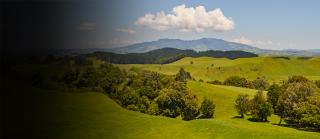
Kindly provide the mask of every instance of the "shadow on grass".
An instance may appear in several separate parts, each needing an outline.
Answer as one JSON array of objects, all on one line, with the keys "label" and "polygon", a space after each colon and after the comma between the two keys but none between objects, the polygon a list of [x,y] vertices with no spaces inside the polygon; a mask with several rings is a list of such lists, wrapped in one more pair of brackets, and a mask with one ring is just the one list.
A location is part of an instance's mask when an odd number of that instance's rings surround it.
[{"label": "shadow on grass", "polygon": [[266,122],[270,122],[268,120],[264,120],[252,118],[248,118],[248,121],[257,122],[265,123]]},{"label": "shadow on grass", "polygon": [[244,119],[244,117],[239,116],[236,116],[232,117],[232,119]]},{"label": "shadow on grass", "polygon": [[309,127],[302,127],[304,128],[300,127],[299,127],[293,124],[283,124],[279,125],[279,124],[272,123],[272,125],[281,126],[282,127],[286,127],[293,128],[297,130],[311,132],[320,132],[320,129]]}]

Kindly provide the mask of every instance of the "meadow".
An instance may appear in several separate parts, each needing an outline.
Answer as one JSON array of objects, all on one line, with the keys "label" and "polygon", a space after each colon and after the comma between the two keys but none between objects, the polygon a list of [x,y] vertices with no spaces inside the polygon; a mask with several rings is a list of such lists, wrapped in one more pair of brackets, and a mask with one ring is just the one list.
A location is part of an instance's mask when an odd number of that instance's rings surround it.
[{"label": "meadow", "polygon": [[[196,81],[191,80],[187,82],[187,86],[192,93],[196,94],[200,103],[205,97],[212,100],[216,106],[215,111],[214,118],[210,119],[197,119],[189,121],[185,121],[179,116],[176,118],[170,118],[162,116],[155,116],[128,110],[122,107],[113,100],[106,94],[99,92],[77,91],[78,92],[56,90],[34,89],[31,94],[12,94],[8,99],[9,104],[13,107],[12,111],[15,113],[10,124],[14,127],[9,133],[22,137],[27,134],[34,133],[34,137],[43,138],[68,138],[72,139],[87,138],[214,138],[218,139],[227,138],[245,138],[264,139],[269,138],[292,139],[304,138],[309,139],[316,139],[320,138],[320,132],[304,131],[290,127],[278,126],[279,116],[273,115],[268,118],[269,122],[253,122],[248,120],[249,116],[245,116],[245,118],[239,118],[234,106],[236,97],[240,94],[248,94],[251,98],[258,90],[220,85],[215,85],[197,81],[201,79],[208,81],[217,79],[222,81],[226,78],[232,75],[237,75],[245,77],[249,79],[254,79],[259,76],[264,76],[271,82],[279,82],[291,75],[303,75],[311,79],[320,79],[320,58],[314,58],[301,60],[293,57],[290,60],[267,57],[247,58],[233,60],[225,59],[201,57],[202,58],[185,58],[170,64],[160,65],[157,64],[149,65],[130,64],[126,65],[116,65],[124,69],[129,69],[133,67],[149,70],[171,75],[176,74],[181,66],[193,75]],[[17,92],[22,92],[30,88],[11,88]],[[104,62],[95,60],[93,64],[97,67]],[[32,128],[24,127],[20,127],[22,121],[26,126],[33,125]],[[23,114],[23,118],[19,117]],[[24,113],[26,110],[28,114]]]},{"label": "meadow", "polygon": [[201,79],[205,81],[209,81],[216,80],[224,81],[227,77],[235,75],[243,77],[252,80],[263,76],[272,83],[273,81],[278,83],[288,78],[288,76],[297,75],[302,75],[312,80],[320,80],[320,57],[315,57],[308,59],[303,59],[296,57],[289,57],[289,60],[284,58],[278,57],[261,57],[249,58],[240,58],[233,60],[228,59],[224,58],[213,58],[205,57],[195,58],[187,57],[175,62],[168,64],[135,64],[117,65],[120,67],[125,69],[129,69],[133,67],[141,68],[147,70],[155,71],[161,73],[172,75],[177,73],[181,66],[187,71],[190,72],[193,77],[197,80]]},{"label": "meadow", "polygon": [[[234,100],[238,94],[249,94],[251,97],[257,90],[233,87],[213,85],[205,83],[190,81],[188,85],[192,92],[197,93],[200,99],[207,97],[213,100],[216,105],[215,119],[198,119],[190,121],[183,121],[180,117],[176,118],[169,118],[161,116],[153,116],[132,111],[123,108],[116,103],[105,94],[94,92],[86,92],[78,93],[43,91],[33,93],[23,98],[40,105],[29,106],[28,103],[16,109],[28,108],[29,111],[40,111],[45,112],[50,115],[49,119],[45,119],[40,115],[33,115],[37,121],[29,121],[25,124],[33,124],[35,128],[30,130],[36,131],[38,133],[37,137],[44,137],[50,133],[50,138],[68,138],[72,139],[85,138],[215,138],[219,139],[224,138],[253,138],[257,139],[272,138],[290,139],[301,138],[320,138],[320,134],[316,132],[311,132],[303,131],[292,128],[275,125],[279,120],[275,115],[269,118],[270,122],[252,122],[247,120],[248,116],[244,119],[236,118],[237,114],[233,107]],[[28,118],[28,114],[24,117]]]}]

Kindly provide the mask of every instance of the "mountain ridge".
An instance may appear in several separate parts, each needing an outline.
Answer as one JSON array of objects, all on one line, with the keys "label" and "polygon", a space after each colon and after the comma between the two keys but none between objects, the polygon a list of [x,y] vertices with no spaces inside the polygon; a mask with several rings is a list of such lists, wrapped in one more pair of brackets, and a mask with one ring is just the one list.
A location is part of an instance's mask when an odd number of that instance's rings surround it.
[{"label": "mountain ridge", "polygon": [[198,51],[216,50],[221,51],[227,51],[236,50],[250,52],[260,55],[274,55],[297,56],[316,56],[320,55],[320,49],[300,50],[295,49],[279,50],[263,49],[256,47],[244,44],[226,41],[222,39],[210,38],[204,38],[193,40],[187,40],[175,39],[163,38],[165,39],[161,39],[153,41],[137,43],[130,45],[122,47],[116,48],[112,48],[107,51],[109,51],[117,53],[139,53],[148,52],[152,50],[164,48],[175,48],[183,50],[187,50],[188,49]]}]

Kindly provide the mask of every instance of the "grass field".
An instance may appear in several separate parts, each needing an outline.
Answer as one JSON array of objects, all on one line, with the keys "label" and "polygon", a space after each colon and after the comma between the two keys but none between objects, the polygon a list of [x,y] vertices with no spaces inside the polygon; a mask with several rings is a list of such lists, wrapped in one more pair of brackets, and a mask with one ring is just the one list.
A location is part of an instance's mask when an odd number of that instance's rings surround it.
[{"label": "grass field", "polygon": [[[188,121],[184,121],[179,118],[174,119],[160,116],[153,116],[127,110],[117,104],[107,96],[101,93],[88,92],[80,93],[56,92],[45,92],[30,94],[20,98],[12,97],[11,100],[22,101],[32,101],[34,105],[31,106],[27,103],[21,106],[17,106],[16,111],[24,110],[41,112],[50,116],[43,116],[42,114],[24,115],[24,118],[37,119],[36,121],[29,120],[25,125],[32,124],[34,128],[27,132],[35,132],[37,137],[45,137],[50,133],[48,138],[67,138],[71,139],[90,138],[218,138],[253,138],[257,139],[264,138],[286,138],[290,139],[299,138],[320,138],[320,134],[315,132],[300,131],[296,129],[274,125],[278,120],[277,116],[272,116],[269,123],[261,123],[251,122],[246,119],[232,118],[237,115],[233,107],[233,102],[238,93],[245,93],[251,96],[256,92],[255,90],[233,87],[212,85],[210,84],[192,81],[187,84],[192,92],[197,94],[200,99],[207,97],[213,99],[216,105],[215,119],[203,119]],[[17,127],[18,134],[22,135]],[[18,123],[20,119],[14,121]],[[47,117],[50,119],[43,119]]]},{"label": "grass field", "polygon": [[[288,76],[295,75],[303,75],[307,77],[312,80],[320,80],[320,57],[316,57],[309,59],[299,59],[296,57],[290,57],[290,60],[279,58],[266,57],[246,58],[242,58],[231,60],[224,58],[213,58],[205,57],[195,58],[187,57],[173,63],[160,65],[161,64],[139,64],[117,65],[120,67],[125,69],[129,69],[132,67],[136,67],[144,69],[158,72],[166,74],[176,74],[181,66],[182,67],[189,71],[194,78],[198,80],[201,79],[205,81],[218,80],[224,81],[229,76],[235,75],[247,78],[252,80],[260,76],[265,76],[269,81],[274,82],[279,82],[283,80],[287,79]],[[190,62],[193,61],[193,64]]]}]

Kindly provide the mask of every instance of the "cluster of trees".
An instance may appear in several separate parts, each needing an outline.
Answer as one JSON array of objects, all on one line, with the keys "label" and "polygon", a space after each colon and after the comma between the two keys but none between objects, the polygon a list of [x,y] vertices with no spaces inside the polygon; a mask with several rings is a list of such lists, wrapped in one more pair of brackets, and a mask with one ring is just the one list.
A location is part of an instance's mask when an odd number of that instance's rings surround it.
[{"label": "cluster of trees", "polygon": [[97,68],[89,65],[83,66],[74,66],[64,73],[60,81],[67,85],[68,87],[82,89],[84,88],[96,91],[102,91],[106,93],[119,104],[127,109],[153,115],[161,115],[174,118],[178,116],[181,116],[183,120],[191,120],[197,118],[212,118],[214,114],[215,105],[210,99],[204,99],[200,106],[197,96],[189,91],[186,85],[187,80],[192,79],[190,73],[181,68],[177,74],[173,76],[165,75],[154,72],[141,70],[133,68],[128,71],[123,71],[109,63],[106,63]]},{"label": "cluster of trees", "polygon": [[229,76],[224,82],[218,81],[220,80],[208,81],[208,83],[220,85],[224,85],[240,87],[255,89],[260,90],[264,90],[268,89],[270,85],[269,84],[265,77],[257,77],[255,80],[251,81],[243,77],[237,76]]},{"label": "cluster of trees", "polygon": [[239,95],[236,100],[235,107],[242,118],[243,115],[249,112],[252,114],[252,118],[259,121],[267,121],[267,117],[274,113],[280,117],[279,126],[283,120],[288,124],[300,128],[314,128],[318,130],[320,129],[320,92],[318,88],[315,83],[302,76],[290,76],[282,85],[272,84],[268,89],[267,96],[266,98],[262,91],[258,91],[258,93],[250,100],[248,95]]},{"label": "cluster of trees", "polygon": [[182,50],[174,48],[164,48],[160,49],[154,50],[144,53],[136,53],[120,54],[109,52],[95,52],[92,54],[88,54],[88,56],[94,56],[98,58],[99,59],[107,61],[112,63],[123,64],[165,64],[177,61],[185,57],[201,57],[205,56],[207,57],[226,58],[233,59],[240,58],[257,57],[258,55],[249,52],[239,51],[217,51],[211,50],[207,51],[197,52],[193,50]]},{"label": "cluster of trees", "polygon": [[239,94],[235,102],[235,107],[239,115],[240,113],[242,119],[246,113],[247,114],[249,112],[251,113],[252,117],[251,119],[255,121],[268,121],[267,118],[269,115],[270,117],[273,112],[272,104],[269,102],[268,102],[266,97],[263,93],[262,91],[258,91],[255,96],[251,99],[250,100],[248,95]]}]

